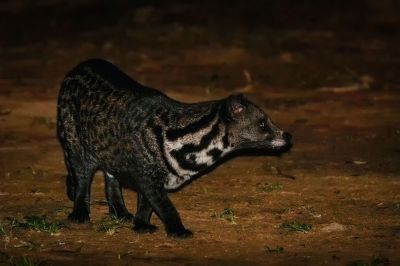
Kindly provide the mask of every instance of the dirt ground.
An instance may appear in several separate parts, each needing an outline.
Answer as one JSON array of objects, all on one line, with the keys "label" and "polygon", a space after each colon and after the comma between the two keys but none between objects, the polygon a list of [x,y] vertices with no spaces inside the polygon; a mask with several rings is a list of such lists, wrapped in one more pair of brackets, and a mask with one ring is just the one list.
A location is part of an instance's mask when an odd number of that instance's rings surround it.
[{"label": "dirt ground", "polygon": [[[309,1],[270,3],[262,9],[240,0],[235,6],[224,1],[199,4],[109,5],[92,5],[91,0],[76,6],[68,1],[42,1],[25,6],[23,0],[1,5],[0,94],[0,264],[29,265],[348,265],[400,265],[400,37],[397,13],[356,3],[345,7],[310,5]],[[210,100],[241,92],[257,103],[282,127],[294,135],[294,148],[280,158],[258,154],[233,158],[171,196],[186,226],[195,233],[192,239],[178,240],[167,237],[158,218],[154,216],[152,222],[160,227],[154,234],[135,235],[130,224],[114,221],[106,233],[103,229],[107,212],[102,174],[98,173],[93,182],[91,223],[84,225],[73,225],[66,218],[72,206],[65,193],[65,167],[55,131],[56,101],[60,82],[67,71],[79,62],[92,57],[101,57],[112,61],[140,82],[159,89],[175,99],[191,102]],[[51,230],[38,226],[27,229],[26,216],[46,215],[46,221],[62,226]],[[136,206],[136,192],[125,190],[127,207],[134,213]]]}]

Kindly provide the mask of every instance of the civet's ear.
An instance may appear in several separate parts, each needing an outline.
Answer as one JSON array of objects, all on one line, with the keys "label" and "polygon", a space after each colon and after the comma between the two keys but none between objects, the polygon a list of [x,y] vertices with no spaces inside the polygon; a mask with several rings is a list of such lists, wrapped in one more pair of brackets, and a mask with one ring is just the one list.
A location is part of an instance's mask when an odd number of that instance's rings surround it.
[{"label": "civet's ear", "polygon": [[229,118],[234,119],[237,117],[241,114],[242,114],[246,107],[245,106],[245,99],[243,95],[241,94],[237,94],[239,95],[230,95],[226,100],[226,111]]}]

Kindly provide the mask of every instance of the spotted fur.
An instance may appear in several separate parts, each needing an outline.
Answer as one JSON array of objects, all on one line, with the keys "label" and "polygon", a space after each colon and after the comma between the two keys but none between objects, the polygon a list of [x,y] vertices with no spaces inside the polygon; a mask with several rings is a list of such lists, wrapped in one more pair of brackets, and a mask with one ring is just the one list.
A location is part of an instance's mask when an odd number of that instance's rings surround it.
[{"label": "spotted fur", "polygon": [[221,100],[190,104],[178,102],[158,91],[139,84],[110,63],[99,59],[92,59],[80,64],[67,74],[61,86],[58,103],[58,119],[57,123],[58,135],[64,151],[66,166],[68,171],[67,182],[67,194],[74,203],[74,210],[69,216],[72,221],[81,222],[89,221],[90,203],[90,185],[95,171],[102,170],[105,174],[107,202],[111,213],[123,218],[132,219],[133,217],[125,207],[121,187],[136,189],[138,195],[137,212],[134,218],[135,232],[152,232],[157,228],[149,223],[151,215],[154,211],[164,223],[167,233],[172,236],[183,237],[191,236],[191,232],[184,228],[178,213],[166,194],[168,191],[178,189],[194,177],[200,175],[224,156],[232,151],[245,148],[266,148],[282,150],[289,146],[289,136],[275,126],[262,110],[242,96],[232,96]]}]

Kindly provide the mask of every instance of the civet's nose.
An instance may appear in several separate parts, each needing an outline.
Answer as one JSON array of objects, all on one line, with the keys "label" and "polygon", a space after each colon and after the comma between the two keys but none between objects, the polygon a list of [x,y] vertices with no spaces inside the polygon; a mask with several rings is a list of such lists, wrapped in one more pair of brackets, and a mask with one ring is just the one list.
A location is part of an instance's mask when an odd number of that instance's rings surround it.
[{"label": "civet's nose", "polygon": [[287,141],[291,141],[292,137],[293,136],[289,133],[285,132],[282,134],[282,137]]}]

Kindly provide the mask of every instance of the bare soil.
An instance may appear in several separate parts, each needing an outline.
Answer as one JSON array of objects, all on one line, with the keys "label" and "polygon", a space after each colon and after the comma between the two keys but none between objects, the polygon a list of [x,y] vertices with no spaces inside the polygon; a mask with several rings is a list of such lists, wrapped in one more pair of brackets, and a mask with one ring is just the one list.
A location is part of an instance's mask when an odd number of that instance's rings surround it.
[{"label": "bare soil", "polygon": [[[87,6],[68,6],[68,12],[63,10],[56,4],[31,10],[8,6],[2,8],[3,19],[0,58],[0,264],[16,263],[25,256],[32,262],[50,265],[344,265],[400,265],[400,39],[393,24],[373,16],[366,20],[351,20],[345,10],[341,20],[325,17],[326,10],[317,16],[317,22],[284,18],[276,14],[271,20],[247,20],[228,8],[228,19],[215,8],[207,9],[189,5],[161,6],[129,6],[123,10],[114,10],[118,16],[106,12],[104,7],[94,11],[105,19],[81,16]],[[65,169],[61,149],[55,134],[56,101],[59,85],[66,72],[79,62],[91,57],[99,57],[111,60],[140,82],[154,87],[179,100],[191,102],[221,98],[233,93],[244,93],[263,108],[275,122],[294,135],[294,148],[280,158],[258,154],[234,157],[171,196],[186,226],[195,232],[193,239],[179,240],[168,238],[158,218],[154,216],[153,221],[160,229],[153,234],[136,235],[127,222],[110,234],[98,232],[99,222],[107,216],[102,173],[96,174],[92,189],[92,206],[91,223],[83,225],[73,225],[66,218],[72,206],[65,193]],[[21,221],[28,215],[46,215],[49,221],[64,223],[57,233],[41,232],[10,225],[10,219]],[[311,230],[304,232],[290,232],[281,225],[292,221],[312,225]],[[127,207],[134,213],[136,204],[136,192],[125,190]],[[214,10],[204,22],[205,10]],[[221,215],[225,209],[233,211],[234,215]],[[276,13],[284,10],[273,6]]]}]

